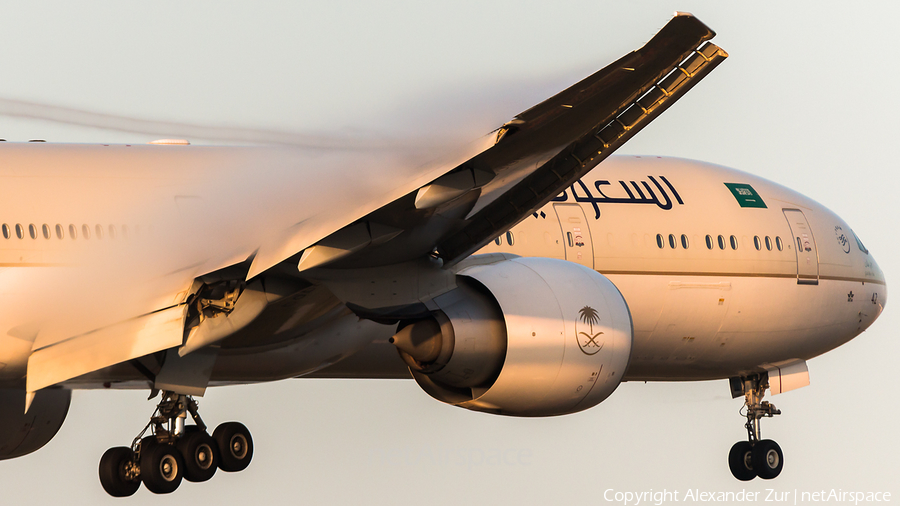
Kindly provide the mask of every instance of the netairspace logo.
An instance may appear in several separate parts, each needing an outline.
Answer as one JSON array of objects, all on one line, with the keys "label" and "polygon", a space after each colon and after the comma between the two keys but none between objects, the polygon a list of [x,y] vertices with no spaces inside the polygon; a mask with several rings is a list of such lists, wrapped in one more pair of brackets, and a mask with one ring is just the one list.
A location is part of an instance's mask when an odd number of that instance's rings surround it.
[{"label": "netairspace logo", "polygon": [[891,492],[877,491],[848,491],[837,489],[811,491],[766,489],[762,491],[706,491],[698,489],[676,490],[618,491],[614,489],[605,489],[603,496],[605,501],[626,506],[660,506],[671,503],[685,503],[689,504],[706,503],[719,503],[723,504],[748,503],[811,504],[823,503],[856,505],[874,503],[891,503]]}]

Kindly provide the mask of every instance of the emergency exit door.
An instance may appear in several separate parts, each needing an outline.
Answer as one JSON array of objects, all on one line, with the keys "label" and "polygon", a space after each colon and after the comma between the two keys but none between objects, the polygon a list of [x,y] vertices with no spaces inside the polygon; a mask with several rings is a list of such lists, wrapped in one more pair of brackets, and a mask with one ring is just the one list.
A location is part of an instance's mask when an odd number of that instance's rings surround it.
[{"label": "emergency exit door", "polygon": [[793,246],[796,250],[797,262],[797,278],[799,284],[818,284],[818,258],[816,245],[814,237],[808,222],[802,211],[794,209],[783,209],[784,214],[789,224],[792,234],[792,238]]},{"label": "emergency exit door", "polygon": [[576,204],[554,204],[553,206],[561,226],[566,260],[581,264],[593,269],[594,265],[594,257],[590,229],[585,215],[581,207]]}]

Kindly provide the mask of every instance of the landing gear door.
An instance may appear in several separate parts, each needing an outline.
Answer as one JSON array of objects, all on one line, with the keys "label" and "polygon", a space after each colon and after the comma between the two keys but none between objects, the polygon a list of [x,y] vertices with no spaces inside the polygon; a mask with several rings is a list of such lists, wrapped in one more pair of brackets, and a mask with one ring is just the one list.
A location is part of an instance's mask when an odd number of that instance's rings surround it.
[{"label": "landing gear door", "polygon": [[783,211],[791,229],[793,246],[796,250],[798,284],[818,284],[818,258],[816,245],[814,237],[808,222],[802,211],[794,209],[784,209]]},{"label": "landing gear door", "polygon": [[554,204],[553,206],[561,225],[566,260],[584,265],[590,268],[594,269],[594,260],[593,247],[589,225],[581,206],[574,204]]}]

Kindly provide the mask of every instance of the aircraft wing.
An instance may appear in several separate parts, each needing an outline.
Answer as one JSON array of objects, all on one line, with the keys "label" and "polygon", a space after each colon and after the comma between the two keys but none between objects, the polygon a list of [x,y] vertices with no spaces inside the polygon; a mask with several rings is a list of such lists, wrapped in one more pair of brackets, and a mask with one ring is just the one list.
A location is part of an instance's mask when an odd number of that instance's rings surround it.
[{"label": "aircraft wing", "polygon": [[[690,14],[678,14],[646,44],[571,87],[512,118],[484,142],[475,143],[449,163],[402,170],[392,178],[384,177],[366,184],[348,185],[342,201],[354,200],[356,205],[339,206],[336,212],[323,212],[335,196],[323,191],[274,216],[282,225],[281,231],[268,229],[263,242],[246,245],[243,258],[252,258],[241,270],[246,286],[242,299],[257,303],[243,304],[226,320],[246,323],[256,317],[267,303],[289,292],[267,282],[261,274],[291,272],[296,275],[320,266],[361,268],[393,265],[427,256],[440,256],[445,267],[457,263],[549,201],[609,155],[672,104],[728,56],[709,41],[715,33]],[[190,334],[185,314],[188,301],[202,298],[200,293],[184,292],[196,279],[189,269],[177,281],[179,296],[175,305],[147,307],[138,317],[72,337],[39,337],[28,364],[27,391],[31,392],[99,369],[178,346],[181,356],[226,337],[226,328],[200,328]],[[315,188],[341,187],[341,178],[353,177],[354,164],[345,164],[315,174]]]},{"label": "aircraft wing", "polygon": [[121,362],[153,353],[168,348],[180,346],[183,340],[184,326],[183,317],[185,310],[183,305],[176,305],[153,313],[141,316],[68,339],[34,352],[29,360],[26,388],[27,392],[33,392],[54,384]]},{"label": "aircraft wing", "polygon": [[447,266],[453,265],[538,209],[590,170],[671,105],[728,56],[723,50],[707,41],[716,34],[690,14],[678,13],[643,47],[624,56],[589,77],[516,116],[497,130],[493,145],[416,189],[346,224],[318,240],[308,235],[301,226],[282,235],[279,241],[260,247],[248,274],[249,279],[282,262],[298,265],[301,271],[325,265],[332,267],[367,267],[391,264],[437,254]]}]

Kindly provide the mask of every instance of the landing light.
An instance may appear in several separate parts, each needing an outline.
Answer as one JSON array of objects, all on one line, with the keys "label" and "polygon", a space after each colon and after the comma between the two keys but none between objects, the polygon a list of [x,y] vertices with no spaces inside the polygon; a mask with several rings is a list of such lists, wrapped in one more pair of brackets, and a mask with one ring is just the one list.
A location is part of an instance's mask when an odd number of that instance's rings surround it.
[{"label": "landing light", "polygon": [[160,139],[149,142],[148,144],[155,145],[190,145],[190,141],[183,139]]}]

